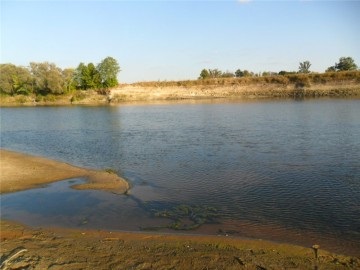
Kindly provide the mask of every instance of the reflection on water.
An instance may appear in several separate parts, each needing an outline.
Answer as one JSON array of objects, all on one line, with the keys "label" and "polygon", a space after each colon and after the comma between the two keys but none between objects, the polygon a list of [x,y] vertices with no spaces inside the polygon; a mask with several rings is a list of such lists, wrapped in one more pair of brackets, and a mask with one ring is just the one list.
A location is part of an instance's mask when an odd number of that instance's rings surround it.
[{"label": "reflection on water", "polygon": [[219,216],[216,222],[205,224],[194,232],[201,233],[220,233],[287,241],[308,245],[321,242],[331,249],[341,252],[360,254],[360,165],[360,108],[358,100],[322,100],[296,101],[256,101],[244,103],[150,104],[140,106],[84,107],[1,108],[1,147],[45,156],[87,167],[115,169],[132,183],[133,187],[129,196],[120,196],[98,191],[76,191],[68,188],[68,181],[51,185],[47,188],[22,192],[2,196],[1,215],[37,225],[45,224],[128,230],[137,230],[141,227],[164,226],[170,222],[168,218],[155,218],[154,213],[182,205],[209,207],[216,208]]}]

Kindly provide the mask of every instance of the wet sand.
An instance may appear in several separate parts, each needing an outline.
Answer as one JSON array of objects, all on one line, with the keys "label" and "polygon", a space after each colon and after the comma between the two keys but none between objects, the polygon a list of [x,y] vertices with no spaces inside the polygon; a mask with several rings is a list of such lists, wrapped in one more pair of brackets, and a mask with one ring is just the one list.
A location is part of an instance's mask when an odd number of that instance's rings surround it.
[{"label": "wet sand", "polygon": [[249,240],[215,236],[170,235],[141,233],[115,232],[96,230],[79,230],[55,228],[40,229],[31,228],[15,223],[7,221],[1,221],[1,269],[255,269],[360,269],[360,259],[332,254],[319,249],[317,261],[313,249],[284,244],[279,244],[258,240]]},{"label": "wet sand", "polygon": [[[31,228],[12,221],[1,220],[0,235],[1,240],[0,253],[0,269],[291,269],[360,269],[360,259],[355,257],[343,256],[330,253],[320,248],[317,261],[312,247],[303,247],[257,240],[251,240],[221,236],[170,235],[166,234],[146,233],[116,232],[97,230],[67,229],[61,228]],[[5,150],[0,150],[0,189],[1,193],[14,192],[65,179],[76,177],[85,177],[89,179],[88,183],[75,187],[82,188],[103,189],[111,192],[124,193],[130,187],[126,181],[114,174],[106,172],[90,170],[77,167],[64,163]]]},{"label": "wet sand", "polygon": [[19,191],[28,189],[58,181],[71,178],[82,177],[87,178],[87,183],[74,186],[72,188],[81,189],[99,189],[121,194],[126,192],[129,188],[129,184],[122,178],[111,172],[92,170],[78,167],[65,163],[44,158],[1,149],[0,152],[0,174],[1,178],[0,183],[0,194]]}]

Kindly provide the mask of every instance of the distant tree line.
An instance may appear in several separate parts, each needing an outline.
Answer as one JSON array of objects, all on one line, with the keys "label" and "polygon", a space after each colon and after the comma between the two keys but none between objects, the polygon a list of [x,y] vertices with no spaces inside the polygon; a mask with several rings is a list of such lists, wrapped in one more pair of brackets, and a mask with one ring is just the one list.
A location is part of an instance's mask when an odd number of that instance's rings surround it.
[{"label": "distant tree line", "polygon": [[24,94],[22,95],[35,94],[43,95],[52,94],[61,94],[68,93],[75,90],[104,89],[118,85],[117,75],[121,71],[118,63],[113,57],[107,57],[95,66],[93,63],[86,64],[80,63],[76,69],[70,68],[62,69],[58,67],[53,63],[45,62],[39,63],[31,62],[28,67],[18,66],[11,64],[0,64],[0,92],[11,95]]},{"label": "distant tree line", "polygon": [[[256,73],[246,70],[237,69],[235,72],[228,72],[230,71],[223,72],[218,69],[203,69],[200,73],[199,79],[221,78],[232,77],[254,77],[280,75],[284,75],[300,73],[306,74],[311,73],[310,69],[311,65],[310,61],[307,60],[299,63],[299,67],[297,72],[295,71],[287,71],[273,72],[267,71],[269,72]],[[335,63],[335,65],[328,68],[325,72],[333,72],[342,71],[357,70],[357,66],[354,61],[352,57],[341,57],[338,63]]]}]

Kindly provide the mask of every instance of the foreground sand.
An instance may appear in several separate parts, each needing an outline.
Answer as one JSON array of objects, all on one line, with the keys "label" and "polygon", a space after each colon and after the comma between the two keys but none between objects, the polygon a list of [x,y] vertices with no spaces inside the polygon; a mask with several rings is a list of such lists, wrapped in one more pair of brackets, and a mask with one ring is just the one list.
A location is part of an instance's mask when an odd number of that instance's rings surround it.
[{"label": "foreground sand", "polygon": [[[315,261],[314,252],[310,247],[306,248],[292,245],[271,243],[259,240],[247,240],[222,236],[195,236],[116,232],[92,230],[53,228],[30,228],[11,221],[1,220],[0,227],[0,269],[258,269],[360,269],[360,258],[337,255],[319,249],[319,258]],[[126,181],[111,173],[83,169],[64,163],[5,150],[0,150],[0,178],[0,193],[11,192],[27,189],[64,179],[74,177],[89,177],[89,183],[76,188],[96,188],[121,193],[125,192],[129,187]]]},{"label": "foreground sand", "polygon": [[184,236],[137,233],[131,233],[87,230],[53,229],[33,229],[7,221],[1,221],[1,269],[254,269],[258,270],[269,269],[360,269],[360,259],[331,254],[320,249],[316,260],[312,249],[289,245],[272,243],[263,241],[242,240],[217,236]]},{"label": "foreground sand", "polygon": [[56,161],[15,152],[2,149],[0,149],[0,193],[6,193],[18,191],[36,187],[42,185],[61,180],[78,177],[84,177],[88,179],[87,183],[74,186],[72,187],[79,189],[98,189],[110,191],[116,193],[125,193],[129,188],[129,184],[123,179],[115,174],[104,171],[98,171],[76,167],[65,163]]}]

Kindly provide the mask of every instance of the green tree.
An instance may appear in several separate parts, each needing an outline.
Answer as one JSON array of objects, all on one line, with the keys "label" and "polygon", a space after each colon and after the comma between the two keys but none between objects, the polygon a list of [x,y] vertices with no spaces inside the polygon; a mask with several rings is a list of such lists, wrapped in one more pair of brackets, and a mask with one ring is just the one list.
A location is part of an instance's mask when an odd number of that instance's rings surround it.
[{"label": "green tree", "polygon": [[218,69],[211,69],[207,70],[209,71],[209,76],[212,78],[217,78],[221,77],[223,73]]},{"label": "green tree", "polygon": [[101,87],[101,79],[99,71],[98,71],[93,63],[89,63],[87,66],[88,78],[87,84],[87,88],[92,89],[96,89],[100,87]]},{"label": "green tree", "polygon": [[39,63],[31,62],[30,65],[31,71],[35,84],[35,88],[36,92],[45,95],[49,93],[56,94],[60,94],[64,93],[64,80],[62,74],[62,70],[52,63],[47,62]]},{"label": "green tree", "polygon": [[242,70],[238,69],[235,71],[235,76],[238,77],[243,77],[244,76],[244,72]]},{"label": "green tree", "polygon": [[244,78],[245,77],[249,77],[254,76],[254,73],[247,70],[244,70],[243,73]]},{"label": "green tree", "polygon": [[70,92],[75,89],[76,89],[76,82],[74,78],[75,78],[75,70],[71,68],[67,68],[62,71],[62,74],[64,82],[64,88],[66,92]]},{"label": "green tree", "polygon": [[0,64],[0,91],[4,93],[12,95],[19,94],[29,94],[32,90],[32,80],[30,72],[27,68],[23,67],[16,66],[12,64]]},{"label": "green tree", "polygon": [[327,68],[325,72],[336,72],[336,67],[335,66],[331,66]]},{"label": "green tree", "polygon": [[341,71],[356,70],[357,68],[357,66],[354,61],[353,58],[349,57],[342,57],[339,59],[339,63],[336,63],[335,66],[336,70]]},{"label": "green tree", "polygon": [[300,62],[299,65],[299,73],[310,73],[310,69],[311,63],[308,61],[303,61],[305,62]]},{"label": "green tree", "polygon": [[200,74],[199,79],[206,79],[210,77],[210,74],[208,70],[207,69],[203,69]]},{"label": "green tree", "polygon": [[111,57],[107,57],[99,63],[97,67],[97,71],[99,72],[101,85],[102,87],[107,88],[116,86],[118,83],[117,76],[120,71],[120,67],[118,63],[115,59]]},{"label": "green tree", "polygon": [[228,78],[236,77],[235,76],[235,74],[229,71],[225,71],[227,72],[222,73],[221,77]]},{"label": "green tree", "polygon": [[90,77],[87,65],[81,62],[77,67],[74,72],[74,80],[76,83],[76,85],[77,89],[81,89],[84,90],[88,89],[88,82],[90,81]]}]

